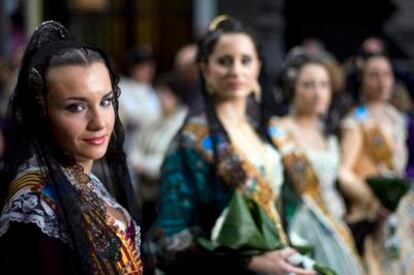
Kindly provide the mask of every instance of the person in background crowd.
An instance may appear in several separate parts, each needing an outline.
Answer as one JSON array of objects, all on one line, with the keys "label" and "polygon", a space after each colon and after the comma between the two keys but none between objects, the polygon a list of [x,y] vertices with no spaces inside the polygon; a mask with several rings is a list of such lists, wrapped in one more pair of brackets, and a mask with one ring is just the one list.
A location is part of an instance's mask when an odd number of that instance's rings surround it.
[{"label": "person in background crowd", "polygon": [[323,118],[328,112],[332,94],[332,80],[327,65],[320,59],[308,56],[301,48],[295,48],[287,54],[285,67],[283,71],[283,87],[290,100],[290,113],[286,116],[281,118],[273,117],[270,122],[272,132],[271,139],[281,153],[287,182],[284,186],[283,198],[285,219],[292,239],[295,234],[304,239],[314,250],[314,259],[331,267],[340,275],[363,274],[364,272],[354,245],[352,234],[343,220],[346,212],[344,201],[336,187],[336,182],[339,171],[340,152],[337,138],[330,132]]},{"label": "person in background crowd", "polygon": [[131,52],[128,56],[127,66],[128,68],[128,77],[121,78],[119,85],[121,91],[121,95],[119,99],[119,111],[121,120],[126,129],[126,151],[129,151],[129,147],[131,136],[136,134],[135,132],[143,125],[151,122],[159,118],[161,114],[160,105],[152,84],[155,72],[155,64],[149,49],[145,47],[141,47]]},{"label": "person in background crowd", "polygon": [[158,240],[158,266],[168,274],[282,274],[288,272],[304,275],[315,273],[292,265],[287,258],[297,252],[290,248],[264,252],[255,256],[248,256],[236,253],[225,253],[218,255],[203,249],[195,240],[201,236],[208,237],[215,222],[229,202],[233,193],[237,190],[256,201],[269,217],[280,236],[281,242],[287,245],[287,240],[275,207],[283,179],[279,153],[265,139],[264,125],[256,128],[246,112],[247,100],[253,94],[260,95],[260,86],[258,82],[262,61],[259,54],[257,45],[251,33],[237,20],[219,16],[210,25],[208,32],[199,43],[198,60],[202,74],[202,89],[205,100],[206,111],[198,115],[190,117],[172,143],[162,167],[161,178],[161,195],[160,210],[155,230]]},{"label": "person in background crowd", "polygon": [[161,108],[162,116],[151,124],[145,125],[131,141],[131,150],[128,156],[129,164],[135,174],[138,178],[139,186],[136,187],[136,193],[139,201],[142,205],[144,231],[150,227],[156,217],[159,200],[159,181],[161,165],[170,143],[181,127],[187,115],[188,108],[184,106],[181,99],[182,95],[180,92],[176,76],[171,74],[162,76],[156,83],[155,87],[159,100]]},{"label": "person in background crowd", "polygon": [[197,49],[197,44],[188,44],[179,49],[175,57],[174,64],[174,71],[178,79],[179,90],[182,95],[182,99],[184,103],[188,106],[190,114],[196,114],[200,113],[203,109],[203,101],[201,92],[200,88],[198,68],[196,63]]},{"label": "person in background crowd", "polygon": [[347,220],[353,233],[360,253],[364,256],[369,274],[384,274],[391,266],[382,250],[382,243],[379,236],[386,212],[366,182],[367,178],[375,176],[386,176],[404,177],[404,172],[407,160],[406,137],[406,126],[402,114],[388,102],[394,83],[393,72],[388,58],[383,55],[366,55],[363,61],[359,76],[361,105],[353,110],[342,122],[342,139],[341,143],[342,153],[340,176],[341,188],[349,202],[349,209]]},{"label": "person in background crowd", "polygon": [[2,87],[2,92],[0,96],[0,115],[4,118],[6,117],[7,113],[8,102],[9,98],[13,91],[17,81],[17,79],[21,65],[23,55],[26,44],[16,47],[12,53],[10,59],[6,59],[3,69],[1,67],[3,80]]},{"label": "person in background crowd", "polygon": [[325,63],[330,74],[332,86],[332,94],[331,107],[328,115],[329,119],[328,123],[330,128],[337,134],[339,134],[340,122],[351,109],[355,107],[355,103],[350,92],[346,90],[346,76],[343,68],[332,53],[327,50],[322,42],[314,38],[308,38],[302,43],[303,49],[307,56],[319,59]]}]

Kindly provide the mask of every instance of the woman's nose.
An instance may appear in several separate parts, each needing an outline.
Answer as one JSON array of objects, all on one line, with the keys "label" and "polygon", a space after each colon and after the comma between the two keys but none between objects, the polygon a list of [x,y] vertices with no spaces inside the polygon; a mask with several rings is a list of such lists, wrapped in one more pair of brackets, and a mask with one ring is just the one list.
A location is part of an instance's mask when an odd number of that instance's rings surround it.
[{"label": "woman's nose", "polygon": [[236,75],[240,73],[242,69],[242,66],[240,62],[236,61],[234,62],[233,63],[231,67],[231,72],[232,74],[236,74]]},{"label": "woman's nose", "polygon": [[88,125],[88,130],[95,131],[97,131],[103,129],[105,126],[103,111],[98,109],[91,109],[89,113],[89,115],[88,120],[89,118]]}]

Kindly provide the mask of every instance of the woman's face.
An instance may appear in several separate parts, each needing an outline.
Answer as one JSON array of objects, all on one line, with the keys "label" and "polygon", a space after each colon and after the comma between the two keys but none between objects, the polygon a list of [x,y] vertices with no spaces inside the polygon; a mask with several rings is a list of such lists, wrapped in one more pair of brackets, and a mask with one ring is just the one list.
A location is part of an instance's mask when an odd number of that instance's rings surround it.
[{"label": "woman's face", "polygon": [[167,116],[168,115],[173,113],[177,108],[179,104],[179,102],[178,98],[174,94],[169,87],[163,85],[159,85],[161,86],[156,87],[161,108],[163,114]]},{"label": "woman's face", "polygon": [[331,84],[329,74],[327,70],[323,65],[314,63],[304,65],[300,70],[295,85],[294,90],[293,107],[295,112],[307,115],[321,115],[327,112],[331,99]]},{"label": "woman's face", "polygon": [[379,56],[370,58],[366,63],[363,70],[362,81],[362,89],[363,97],[370,101],[385,101],[389,99],[391,95],[392,90],[394,83],[394,78],[391,66],[388,60],[385,57]]},{"label": "woman's face", "polygon": [[261,65],[258,57],[256,48],[252,40],[248,35],[241,33],[231,33],[222,35],[215,46],[206,63],[201,66],[202,71],[205,77],[208,87],[216,98],[227,100],[227,99],[246,98],[257,85],[257,81]]},{"label": "woman's face", "polygon": [[77,162],[88,165],[87,167],[91,167],[93,161],[103,157],[106,152],[109,140],[114,126],[115,118],[115,114],[113,104],[114,95],[108,70],[104,63],[99,62],[95,62],[90,65],[66,65],[53,68],[47,73],[48,92],[46,98],[47,114],[51,127],[54,138],[59,146],[66,152],[74,156]]}]

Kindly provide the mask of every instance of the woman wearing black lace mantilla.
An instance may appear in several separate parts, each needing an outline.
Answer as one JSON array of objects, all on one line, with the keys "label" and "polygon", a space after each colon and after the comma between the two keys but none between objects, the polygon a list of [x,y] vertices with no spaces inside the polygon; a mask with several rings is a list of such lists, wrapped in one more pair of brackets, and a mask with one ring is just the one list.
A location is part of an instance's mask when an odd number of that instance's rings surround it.
[{"label": "woman wearing black lace mantilla", "polygon": [[[0,265],[2,274],[143,274],[139,251],[140,241],[140,230],[126,209],[138,214],[132,200],[127,197],[130,193],[130,181],[126,168],[125,155],[122,150],[123,134],[117,111],[119,90],[108,57],[101,51],[75,42],[65,28],[56,22],[49,21],[42,24],[33,34],[26,50],[18,80],[10,105],[12,124],[6,135],[7,144],[0,181],[0,202],[2,211],[0,218]],[[102,183],[91,171],[94,162],[99,159],[108,168],[119,204]]]}]

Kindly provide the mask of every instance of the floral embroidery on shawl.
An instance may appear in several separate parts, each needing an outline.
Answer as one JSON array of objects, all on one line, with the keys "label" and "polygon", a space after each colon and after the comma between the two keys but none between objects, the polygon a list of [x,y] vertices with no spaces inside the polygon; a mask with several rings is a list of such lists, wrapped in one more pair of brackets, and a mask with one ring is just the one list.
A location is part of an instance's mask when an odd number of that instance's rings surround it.
[{"label": "floral embroidery on shawl", "polygon": [[[88,224],[90,229],[86,232],[89,240],[94,245],[90,257],[95,267],[94,274],[142,274],[143,266],[139,256],[139,248],[140,244],[139,239],[140,232],[139,228],[130,217],[127,211],[118,204],[107,191],[98,178],[93,175],[89,176],[84,173],[80,166],[76,165],[72,167],[64,168],[64,172],[68,178],[75,190],[79,191],[80,199],[84,200],[89,204],[94,206],[94,213],[83,213],[86,222],[93,220],[96,222]],[[133,228],[134,233],[134,237],[130,238],[127,233],[119,229],[114,220],[107,212],[106,205],[121,211],[128,221],[129,229]],[[116,259],[116,266],[112,268],[112,264],[108,264],[108,260],[104,258],[99,259],[103,250],[108,252],[108,246],[115,246],[109,249],[118,249],[118,256]],[[114,233],[118,238],[112,238]],[[113,239],[118,243],[111,243]]]},{"label": "floral embroidery on shawl", "polygon": [[[59,214],[60,208],[56,202],[57,201],[56,194],[52,186],[48,184],[40,168],[35,165],[35,161],[32,160],[23,165],[15,180],[10,184],[8,196],[0,217],[0,237],[6,232],[9,226],[10,222],[29,223],[36,224],[41,231],[48,236],[59,239],[73,248],[74,246],[68,234],[67,230],[59,219]],[[88,176],[83,173],[79,173],[78,169],[64,168],[64,173],[75,188],[85,188],[84,192],[80,192],[80,199],[93,200],[98,203],[103,207],[104,203],[122,212],[127,219],[129,224],[128,229],[125,233],[115,225],[113,220],[109,215],[105,214],[101,217],[104,225],[102,229],[117,235],[120,244],[118,260],[116,264],[116,270],[108,270],[108,266],[104,266],[100,265],[95,254],[89,255],[95,266],[94,274],[142,274],[143,265],[140,259],[140,229],[130,217],[127,211],[120,206],[112,197],[100,181],[94,175]],[[92,227],[88,232],[88,237],[92,241],[98,242],[101,235]],[[103,247],[108,244],[102,241]],[[99,214],[97,208],[95,214]]]}]

